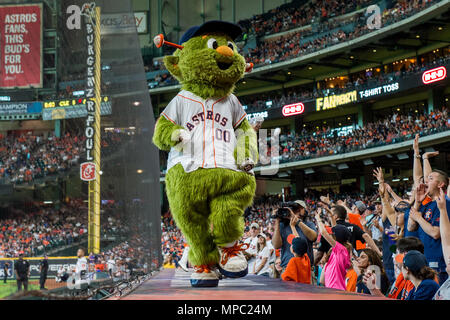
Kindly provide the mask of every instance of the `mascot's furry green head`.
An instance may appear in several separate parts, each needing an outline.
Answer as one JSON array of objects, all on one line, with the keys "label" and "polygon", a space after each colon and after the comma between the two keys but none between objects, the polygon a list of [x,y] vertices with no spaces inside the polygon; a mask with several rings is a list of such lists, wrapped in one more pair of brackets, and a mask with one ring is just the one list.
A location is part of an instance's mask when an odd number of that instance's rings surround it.
[{"label": "mascot's furry green head", "polygon": [[[200,26],[191,27],[183,36],[180,41],[181,45],[175,45],[178,49],[170,56],[164,57],[164,64],[169,71],[182,85],[182,89],[190,91],[203,99],[226,96],[233,92],[236,82],[243,77],[245,71],[249,71],[250,66],[246,66],[244,57],[239,54],[234,40],[243,32],[238,25],[221,21],[209,21]],[[155,43],[160,40],[161,46],[164,40],[155,38]]]}]

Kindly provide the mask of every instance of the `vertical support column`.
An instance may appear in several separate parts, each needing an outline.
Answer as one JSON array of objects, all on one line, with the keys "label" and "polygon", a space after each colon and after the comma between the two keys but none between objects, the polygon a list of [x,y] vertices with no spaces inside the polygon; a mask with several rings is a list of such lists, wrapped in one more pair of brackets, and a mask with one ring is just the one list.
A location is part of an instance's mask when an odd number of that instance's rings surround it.
[{"label": "vertical support column", "polygon": [[59,138],[61,137],[61,120],[55,120],[55,127],[54,132],[56,137]]},{"label": "vertical support column", "polygon": [[180,39],[180,5],[179,0],[176,0],[176,23],[177,37],[177,41],[181,40]]},{"label": "vertical support column", "polygon": [[264,6],[264,0],[261,0],[261,13],[262,15],[265,11]]},{"label": "vertical support column", "polygon": [[222,1],[220,0],[218,0],[217,6],[218,14],[218,20],[222,20]]},{"label": "vertical support column", "polygon": [[202,22],[205,23],[206,14],[205,13],[205,0],[202,0],[202,4],[201,11]]},{"label": "vertical support column", "polygon": [[232,0],[232,19],[233,23],[236,23],[236,0]]},{"label": "vertical support column", "polygon": [[95,85],[94,89],[95,93],[95,112],[94,135],[93,162],[95,163],[96,173],[95,180],[89,181],[88,192],[88,243],[88,251],[96,254],[100,253],[100,216],[101,194],[101,186],[100,181],[101,177],[99,173],[101,169],[101,115],[100,111],[101,105],[101,25],[100,21],[101,15],[101,7],[95,7],[95,28],[94,32],[95,38],[95,43],[94,47],[95,51],[95,58],[94,73]]},{"label": "vertical support column", "polygon": [[428,114],[431,113],[434,109],[434,102],[433,89],[431,89],[428,91],[428,95],[427,104],[428,104],[427,108],[427,112]]},{"label": "vertical support column", "polygon": [[[162,0],[158,0],[158,34],[161,34],[163,32],[162,29]],[[161,57],[163,54],[163,49],[162,47],[158,49],[158,53]]]},{"label": "vertical support column", "polygon": [[303,170],[297,170],[292,173],[294,180],[292,184],[296,188],[293,188],[293,193],[295,192],[296,197],[300,199],[303,197],[304,197],[304,190],[305,186],[304,179],[304,175],[305,175]]},{"label": "vertical support column", "polygon": [[358,117],[357,122],[358,126],[362,128],[364,123],[363,107],[364,106],[360,104],[359,106],[358,104]]}]

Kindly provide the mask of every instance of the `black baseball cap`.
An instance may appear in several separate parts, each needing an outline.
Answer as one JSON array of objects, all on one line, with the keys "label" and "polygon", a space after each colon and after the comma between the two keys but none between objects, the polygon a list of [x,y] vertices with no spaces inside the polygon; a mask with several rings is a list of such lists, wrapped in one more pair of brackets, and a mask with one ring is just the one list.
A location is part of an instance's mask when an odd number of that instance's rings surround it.
[{"label": "black baseball cap", "polygon": [[179,42],[180,46],[181,45],[189,40],[193,37],[208,33],[223,33],[227,35],[234,40],[243,33],[242,29],[239,25],[232,23],[224,21],[214,20],[210,20],[199,26],[194,26],[190,28],[184,33]]},{"label": "black baseball cap", "polygon": [[403,265],[413,272],[417,272],[421,270],[423,267],[428,266],[428,262],[424,254],[416,250],[412,250],[405,254],[405,255],[403,259]]},{"label": "black baseball cap", "polygon": [[292,249],[297,255],[302,256],[307,252],[308,245],[306,239],[302,237],[295,237],[292,241]]},{"label": "black baseball cap", "polygon": [[351,233],[348,229],[348,228],[343,225],[336,224],[332,229],[333,234],[334,234],[337,242],[343,243],[349,241],[351,237]]}]

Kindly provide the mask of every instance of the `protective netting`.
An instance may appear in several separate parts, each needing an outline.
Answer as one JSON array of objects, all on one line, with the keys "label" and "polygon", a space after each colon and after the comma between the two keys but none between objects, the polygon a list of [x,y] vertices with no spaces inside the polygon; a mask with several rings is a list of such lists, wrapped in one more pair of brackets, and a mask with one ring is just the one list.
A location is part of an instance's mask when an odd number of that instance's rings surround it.
[{"label": "protective netting", "polygon": [[[79,248],[84,248],[89,265],[88,270],[93,279],[107,278],[121,281],[156,270],[161,264],[161,230],[159,168],[159,152],[151,142],[155,120],[151,104],[133,12],[130,0],[89,1],[87,8],[84,0],[51,0],[43,2],[43,68],[54,72],[43,72],[43,89],[35,92],[34,101],[42,102],[42,118],[26,125],[26,130],[14,132],[2,138],[3,159],[13,159],[10,170],[3,176],[0,215],[2,226],[7,226],[3,233],[1,268],[9,260],[9,279],[14,280],[13,265],[21,252],[32,266],[40,262],[44,254],[48,254],[50,266],[47,284],[55,282],[74,267],[76,259],[60,261],[51,257],[75,257]],[[90,59],[95,53],[89,45],[88,14],[93,2],[101,10],[101,114],[100,165],[95,172],[100,179],[100,196],[96,199],[89,190],[91,182],[82,181],[80,175],[90,173],[79,169],[83,163],[96,161],[88,158],[95,154],[94,148],[89,154],[91,131],[95,126],[89,120],[89,109],[85,106],[89,99],[89,71]],[[100,220],[93,221],[88,212],[95,201],[100,201]],[[97,251],[88,240],[94,229],[101,248]],[[37,3],[32,1],[15,1],[15,5]],[[37,270],[31,277],[40,278]],[[105,20],[122,22],[108,24]],[[63,282],[54,285],[61,287]]]}]

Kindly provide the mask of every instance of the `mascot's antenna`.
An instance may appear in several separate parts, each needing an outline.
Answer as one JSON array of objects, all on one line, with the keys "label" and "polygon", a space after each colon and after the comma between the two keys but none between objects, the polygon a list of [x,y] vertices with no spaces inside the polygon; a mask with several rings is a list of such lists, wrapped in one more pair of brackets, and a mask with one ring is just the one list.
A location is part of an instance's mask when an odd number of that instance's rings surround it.
[{"label": "mascot's antenna", "polygon": [[158,34],[160,35],[155,36],[153,40],[154,43],[157,48],[159,48],[165,45],[171,46],[181,50],[184,48],[183,46],[170,42],[164,40],[164,38],[163,34]]}]

